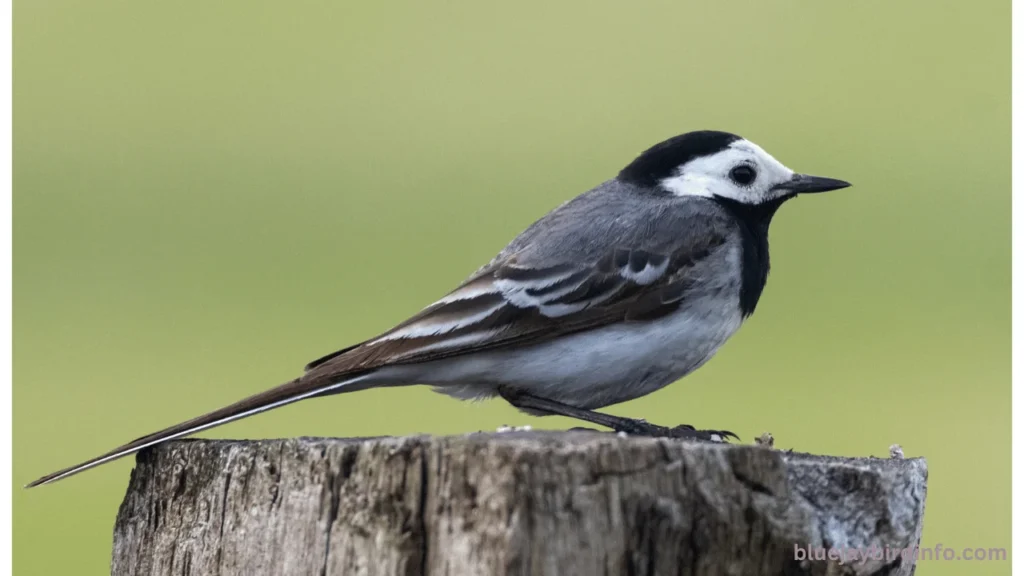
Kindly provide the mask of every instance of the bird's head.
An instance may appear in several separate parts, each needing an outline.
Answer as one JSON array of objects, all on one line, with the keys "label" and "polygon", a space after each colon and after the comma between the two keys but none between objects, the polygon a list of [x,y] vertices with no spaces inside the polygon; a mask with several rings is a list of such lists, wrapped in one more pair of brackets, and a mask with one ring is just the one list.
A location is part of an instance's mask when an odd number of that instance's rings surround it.
[{"label": "bird's head", "polygon": [[796,173],[781,163],[756,144],[733,134],[715,131],[696,131],[680,135],[659,143],[645,151],[621,171],[618,180],[680,196],[690,195],[721,199],[752,206],[770,203],[776,204],[800,194],[822,192],[844,188],[851,185],[845,181]]}]

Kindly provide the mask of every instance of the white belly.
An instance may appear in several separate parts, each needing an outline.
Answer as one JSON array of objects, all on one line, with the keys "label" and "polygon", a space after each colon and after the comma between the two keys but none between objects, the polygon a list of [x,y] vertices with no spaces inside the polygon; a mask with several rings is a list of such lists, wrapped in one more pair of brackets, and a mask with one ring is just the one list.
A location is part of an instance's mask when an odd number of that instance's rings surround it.
[{"label": "white belly", "polygon": [[440,392],[462,398],[493,397],[499,384],[520,389],[536,396],[590,409],[606,406],[646,395],[688,374],[706,362],[741,325],[742,317],[737,307],[699,306],[682,308],[671,315],[653,321],[637,322],[583,332],[540,344],[506,351],[494,351],[446,359],[419,365],[396,366],[383,369],[379,374],[382,379],[435,385]]}]

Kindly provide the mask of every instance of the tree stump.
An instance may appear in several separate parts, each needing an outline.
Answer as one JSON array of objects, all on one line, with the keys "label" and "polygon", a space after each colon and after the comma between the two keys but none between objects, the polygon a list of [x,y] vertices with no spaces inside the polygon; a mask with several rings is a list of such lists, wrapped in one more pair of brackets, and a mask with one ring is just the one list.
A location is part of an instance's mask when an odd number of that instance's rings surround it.
[{"label": "tree stump", "polygon": [[[852,459],[782,452],[761,446],[695,443],[590,432],[510,432],[441,437],[335,439],[319,438],[255,441],[177,440],[140,453],[116,521],[112,567],[113,575],[482,575],[611,575],[912,574],[922,527],[927,473],[924,459]],[[868,558],[814,559],[828,550],[863,549]]]}]

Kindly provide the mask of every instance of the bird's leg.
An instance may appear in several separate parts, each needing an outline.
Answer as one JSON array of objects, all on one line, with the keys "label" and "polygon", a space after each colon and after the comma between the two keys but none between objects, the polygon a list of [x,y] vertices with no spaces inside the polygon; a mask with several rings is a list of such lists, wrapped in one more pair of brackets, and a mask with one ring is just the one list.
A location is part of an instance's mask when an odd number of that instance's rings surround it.
[{"label": "bird's leg", "polygon": [[563,416],[585,421],[612,429],[617,432],[623,432],[633,435],[692,439],[710,441],[723,441],[729,436],[739,438],[733,433],[728,431],[710,430],[697,430],[691,425],[681,425],[671,428],[652,424],[642,420],[616,416],[571,406],[560,402],[538,397],[519,390],[501,386],[498,390],[500,395],[511,404],[518,408],[546,414]]}]

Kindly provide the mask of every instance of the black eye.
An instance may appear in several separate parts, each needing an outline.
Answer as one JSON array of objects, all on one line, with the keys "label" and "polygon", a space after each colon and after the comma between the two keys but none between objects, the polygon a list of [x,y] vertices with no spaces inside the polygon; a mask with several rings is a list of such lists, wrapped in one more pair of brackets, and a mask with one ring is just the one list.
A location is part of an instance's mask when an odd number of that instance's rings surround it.
[{"label": "black eye", "polygon": [[751,184],[756,178],[757,174],[754,168],[747,165],[741,165],[734,168],[730,171],[730,178],[739,185],[746,186]]}]

